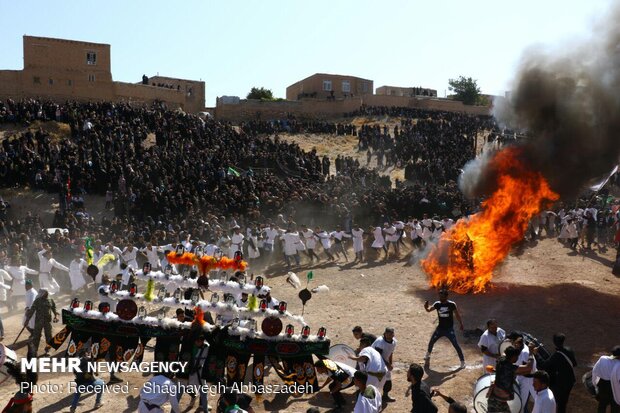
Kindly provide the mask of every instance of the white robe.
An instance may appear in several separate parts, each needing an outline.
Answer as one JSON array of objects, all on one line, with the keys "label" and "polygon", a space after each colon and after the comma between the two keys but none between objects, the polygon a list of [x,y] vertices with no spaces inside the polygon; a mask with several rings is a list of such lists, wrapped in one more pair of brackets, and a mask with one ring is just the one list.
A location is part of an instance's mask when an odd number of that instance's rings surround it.
[{"label": "white robe", "polygon": [[[177,384],[164,376],[160,375],[156,375],[148,381],[149,385],[145,385],[140,394],[140,402],[138,406],[138,413],[162,413],[165,411],[161,407],[169,402],[171,406],[171,411],[175,413],[179,413],[180,410],[175,391],[177,388]],[[143,401],[160,407],[149,410],[143,402]]]},{"label": "white robe", "polygon": [[[519,383],[521,399],[524,404],[526,403],[531,394],[533,400],[537,394],[536,393],[533,387],[533,378],[521,375],[517,375],[516,380]],[[516,364],[521,365],[527,364],[530,356],[529,347],[525,346],[520,354]],[[536,361],[534,358],[532,369],[530,373],[531,375],[537,371],[537,366]]]},{"label": "white robe", "polygon": [[307,249],[315,249],[316,245],[316,237],[314,236],[314,232],[309,229],[306,231],[301,232],[301,234],[305,240],[305,244]]},{"label": "white robe", "polygon": [[[23,317],[23,322],[21,323],[25,322],[26,318],[26,311],[31,307],[35,300],[38,294],[38,292],[33,288],[31,288],[31,289],[25,292],[25,297],[24,295],[25,303],[25,310],[26,310]],[[35,312],[30,319],[27,327],[34,330],[36,312]]]},{"label": "white robe", "polygon": [[355,253],[363,252],[363,237],[364,231],[361,229],[357,230],[352,228],[353,249]]},{"label": "white robe", "polygon": [[380,390],[375,386],[367,384],[366,388],[364,392],[359,392],[354,408],[353,413],[379,413],[382,409],[382,399]]},{"label": "white robe", "polygon": [[325,231],[323,231],[317,234],[315,232],[315,236],[318,237],[322,245],[325,250],[329,250],[331,247],[330,235]]},{"label": "white robe", "polygon": [[251,259],[255,259],[260,257],[260,251],[258,247],[258,240],[257,236],[252,236],[248,237],[250,241],[252,242],[248,241],[248,258]]},{"label": "white robe", "polygon": [[49,295],[53,295],[60,291],[60,286],[54,278],[51,273],[52,268],[56,268],[69,273],[69,269],[52,258],[48,260],[44,255],[47,250],[43,250],[37,253],[40,261],[39,280],[40,288],[48,291]]},{"label": "white robe", "polygon": [[122,253],[122,258],[125,263],[130,267],[135,268],[133,269],[138,269],[137,259],[136,261],[138,249],[134,246],[130,252],[128,248],[124,249]]},{"label": "white robe", "polygon": [[240,233],[238,234],[233,234],[231,238],[231,243],[229,249],[229,258],[234,258],[235,253],[238,251],[242,251],[243,243],[244,239],[244,235]]},{"label": "white robe", "polygon": [[383,248],[385,244],[385,240],[383,235],[383,231],[381,227],[376,227],[373,232],[374,240],[372,244],[372,248]]},{"label": "white robe", "polygon": [[0,302],[3,302],[7,301],[8,296],[7,291],[11,289],[10,288],[9,283],[12,278],[9,274],[9,273],[2,269],[0,269]]},{"label": "white robe", "polygon": [[147,256],[147,261],[150,263],[152,270],[157,270],[160,266],[160,261],[158,253],[158,248],[154,246],[153,246],[149,249],[147,246],[140,250]]},{"label": "white robe", "polygon": [[87,266],[86,261],[80,258],[72,260],[69,267],[69,273],[72,291],[76,291],[83,287],[86,283],[83,275],[84,271]]},{"label": "white robe", "polygon": [[5,269],[10,275],[13,279],[12,292],[12,297],[21,296],[25,296],[26,292],[25,288],[26,274],[35,275],[39,273],[25,266],[18,266],[20,267],[12,266],[7,266]]},{"label": "white robe", "polygon": [[359,356],[367,357],[368,361],[362,365],[360,362],[361,371],[375,373],[382,373],[385,375],[380,379],[374,375],[368,374],[368,379],[366,383],[382,389],[385,382],[388,370],[380,353],[375,349],[371,347],[366,347],[360,351]]},{"label": "white robe", "polygon": [[297,254],[298,252],[299,245],[301,242],[298,232],[287,232],[280,237],[284,242],[284,254],[288,256],[292,256]]},{"label": "white robe", "polygon": [[389,242],[398,242],[399,238],[399,234],[394,226],[390,226],[386,228],[384,228],[384,231],[386,235],[386,240]]}]

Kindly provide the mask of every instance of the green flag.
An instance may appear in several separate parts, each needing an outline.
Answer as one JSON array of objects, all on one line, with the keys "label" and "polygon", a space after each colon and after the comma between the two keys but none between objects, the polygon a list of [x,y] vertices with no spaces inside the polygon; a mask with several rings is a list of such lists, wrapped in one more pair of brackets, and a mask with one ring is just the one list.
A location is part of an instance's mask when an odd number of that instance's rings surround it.
[{"label": "green flag", "polygon": [[237,170],[232,167],[228,167],[228,173],[229,175],[233,175],[239,178],[240,174]]},{"label": "green flag", "polygon": [[307,277],[308,281],[312,280],[313,278],[313,271],[309,271],[307,274]]}]

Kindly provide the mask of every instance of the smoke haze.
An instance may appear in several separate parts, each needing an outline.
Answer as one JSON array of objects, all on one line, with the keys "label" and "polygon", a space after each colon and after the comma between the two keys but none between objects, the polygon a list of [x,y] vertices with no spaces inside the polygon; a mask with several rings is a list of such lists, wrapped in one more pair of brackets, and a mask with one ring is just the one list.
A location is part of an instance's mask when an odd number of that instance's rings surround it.
[{"label": "smoke haze", "polygon": [[[610,171],[618,161],[620,154],[620,24],[620,6],[617,2],[595,31],[597,38],[589,42],[564,48],[565,52],[549,52],[541,49],[531,50],[524,54],[515,78],[510,99],[494,108],[494,115],[498,121],[514,129],[526,129],[532,138],[521,142],[523,161],[534,170],[540,171],[549,182],[552,189],[564,197],[575,197],[592,179],[603,175]],[[488,165],[489,156],[484,156],[467,165],[460,181],[461,188],[467,196],[484,196],[495,190],[496,172]]]}]

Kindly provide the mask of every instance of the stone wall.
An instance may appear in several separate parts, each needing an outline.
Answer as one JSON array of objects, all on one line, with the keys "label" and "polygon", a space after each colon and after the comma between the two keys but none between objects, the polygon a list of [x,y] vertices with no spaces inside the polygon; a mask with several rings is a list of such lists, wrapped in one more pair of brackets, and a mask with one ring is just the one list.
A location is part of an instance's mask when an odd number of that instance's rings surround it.
[{"label": "stone wall", "polygon": [[269,102],[254,100],[242,100],[236,104],[226,104],[219,101],[215,109],[215,118],[222,121],[238,122],[252,120],[267,120],[284,119],[289,115],[293,115],[299,119],[321,119],[338,118],[346,114],[357,110],[363,104],[370,106],[385,106],[389,107],[396,106],[466,113],[476,115],[486,115],[490,114],[491,107],[481,106],[468,106],[459,101],[435,98],[422,98],[381,95],[368,95],[364,96],[333,101],[322,100],[282,101]]}]

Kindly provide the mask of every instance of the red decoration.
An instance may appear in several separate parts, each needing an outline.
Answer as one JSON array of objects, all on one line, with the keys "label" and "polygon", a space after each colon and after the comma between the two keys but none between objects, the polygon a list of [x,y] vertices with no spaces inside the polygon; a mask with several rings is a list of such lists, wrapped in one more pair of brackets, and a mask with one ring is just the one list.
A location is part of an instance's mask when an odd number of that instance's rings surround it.
[{"label": "red decoration", "polygon": [[239,271],[244,271],[247,267],[247,261],[231,259],[227,257],[223,257],[218,260],[215,257],[204,255],[200,257],[192,253],[186,252],[180,255],[171,252],[167,256],[168,261],[172,264],[189,265],[187,266],[197,265],[201,274],[206,274],[210,271],[215,269]]}]

